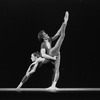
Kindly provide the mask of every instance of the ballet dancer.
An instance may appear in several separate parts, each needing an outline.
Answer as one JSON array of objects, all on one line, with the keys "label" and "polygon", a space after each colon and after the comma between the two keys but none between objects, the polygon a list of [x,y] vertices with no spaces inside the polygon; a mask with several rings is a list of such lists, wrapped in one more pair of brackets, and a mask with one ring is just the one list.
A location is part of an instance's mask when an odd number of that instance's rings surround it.
[{"label": "ballet dancer", "polygon": [[[48,35],[49,34],[44,33],[46,32],[42,30],[38,35],[38,40],[39,38],[40,42],[42,42],[41,46],[41,50],[40,53],[41,51],[41,56],[46,59],[51,59],[51,63],[54,58],[57,60],[53,61],[54,67],[54,71],[53,80],[51,86],[48,88],[46,88],[52,90],[57,89],[56,85],[59,77],[59,73],[60,61],[61,57],[60,56],[60,49],[62,44],[65,37],[65,31],[67,24],[68,19],[69,17],[69,13],[66,11],[64,19],[64,22],[63,22],[61,27],[58,31],[54,36],[50,38]],[[53,41],[58,38],[59,36],[59,38],[56,43],[54,47],[51,47],[52,41]]]},{"label": "ballet dancer", "polygon": [[[17,87],[18,91],[22,86],[29,78],[31,74],[35,72],[37,67],[39,66],[39,67],[43,65],[45,63],[49,62],[49,60],[47,60],[40,55],[39,52],[35,52],[31,54],[31,57],[32,63],[29,67],[25,75],[22,79],[20,83]],[[56,57],[54,57],[54,60],[56,60]],[[39,63],[40,63],[40,64],[39,65]]]},{"label": "ballet dancer", "polygon": [[39,53],[37,52],[35,52],[31,54],[31,57],[32,63],[29,67],[25,75],[22,79],[20,83],[17,88],[18,89],[20,89],[22,86],[29,78],[32,73],[35,72],[35,71],[37,67],[39,62],[44,62],[45,58],[40,57]]}]

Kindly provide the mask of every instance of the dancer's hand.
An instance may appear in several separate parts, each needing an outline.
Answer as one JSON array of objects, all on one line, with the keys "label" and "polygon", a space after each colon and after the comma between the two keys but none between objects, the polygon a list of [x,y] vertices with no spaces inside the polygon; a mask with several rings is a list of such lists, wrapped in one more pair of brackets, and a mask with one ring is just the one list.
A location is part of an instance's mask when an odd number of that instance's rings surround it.
[{"label": "dancer's hand", "polygon": [[65,13],[64,22],[67,23],[69,16],[69,14],[67,10]]},{"label": "dancer's hand", "polygon": [[54,56],[53,59],[56,60],[57,58],[57,56]]}]

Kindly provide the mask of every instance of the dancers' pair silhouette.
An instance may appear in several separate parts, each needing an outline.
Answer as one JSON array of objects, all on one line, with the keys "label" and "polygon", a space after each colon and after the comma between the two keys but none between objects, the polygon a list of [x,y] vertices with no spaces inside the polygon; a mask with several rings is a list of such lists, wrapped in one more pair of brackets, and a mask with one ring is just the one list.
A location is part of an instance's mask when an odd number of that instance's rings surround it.
[{"label": "dancers' pair silhouette", "polygon": [[[20,89],[24,83],[28,80],[31,74],[34,73],[37,67],[40,66],[45,63],[52,62],[54,65],[54,73],[52,83],[50,87],[45,89],[53,90],[58,89],[56,86],[57,82],[59,78],[59,74],[60,60],[61,56],[60,51],[61,46],[65,37],[65,31],[67,24],[69,16],[68,10],[67,12],[66,10],[64,18],[64,22],[62,24],[60,28],[57,32],[53,37],[49,37],[49,35],[45,33],[45,31],[43,30],[38,33],[38,38],[41,43],[41,45],[40,54],[39,52],[35,52],[31,54],[31,57],[32,63],[29,67],[25,75],[22,79],[20,83],[17,88],[18,89]],[[55,40],[58,39],[54,47],[51,46],[52,42],[53,41]]]}]

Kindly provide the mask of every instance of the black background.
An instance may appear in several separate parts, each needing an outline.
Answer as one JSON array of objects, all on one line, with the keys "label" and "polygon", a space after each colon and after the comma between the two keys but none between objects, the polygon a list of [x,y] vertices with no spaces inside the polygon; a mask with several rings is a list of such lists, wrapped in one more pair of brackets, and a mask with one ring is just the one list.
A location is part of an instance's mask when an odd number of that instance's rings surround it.
[{"label": "black background", "polygon": [[[4,1],[0,1],[0,88],[13,88],[17,87],[17,86],[25,74],[26,71],[31,63],[31,58],[30,60],[31,53],[35,52],[40,50],[40,44],[37,37],[39,31],[44,30],[49,36],[53,36],[58,30],[62,24],[65,13],[65,11],[69,11],[69,16],[68,25],[66,29],[66,36],[61,48],[61,56],[60,73],[60,77],[57,86],[62,88],[75,87],[75,88],[80,87],[100,87],[100,75],[99,68],[96,64],[96,33],[99,33],[99,21],[100,17],[99,10],[100,10],[99,6],[99,2],[83,0],[43,0],[45,1],[39,0],[23,0],[25,1],[19,0],[8,0],[10,1],[2,0]],[[24,87],[47,87],[51,85],[53,72],[53,65],[51,64],[46,64],[37,70],[23,86]]]}]

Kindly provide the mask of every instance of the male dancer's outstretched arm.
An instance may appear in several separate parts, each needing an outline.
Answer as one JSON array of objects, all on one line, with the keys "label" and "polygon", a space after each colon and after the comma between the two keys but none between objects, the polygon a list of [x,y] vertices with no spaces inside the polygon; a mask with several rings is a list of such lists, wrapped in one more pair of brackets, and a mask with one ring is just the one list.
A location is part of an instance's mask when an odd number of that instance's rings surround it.
[{"label": "male dancer's outstretched arm", "polygon": [[59,29],[56,34],[52,37],[51,36],[52,41],[56,40],[60,35],[60,31],[61,33],[60,29]]}]

